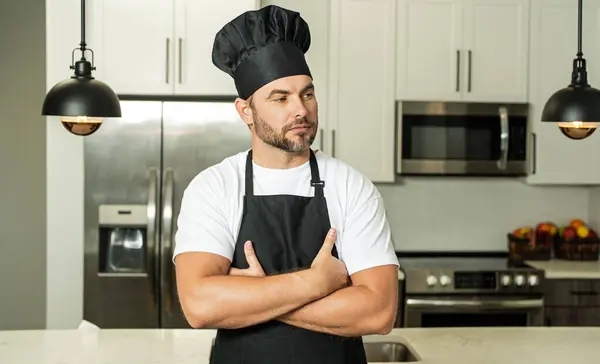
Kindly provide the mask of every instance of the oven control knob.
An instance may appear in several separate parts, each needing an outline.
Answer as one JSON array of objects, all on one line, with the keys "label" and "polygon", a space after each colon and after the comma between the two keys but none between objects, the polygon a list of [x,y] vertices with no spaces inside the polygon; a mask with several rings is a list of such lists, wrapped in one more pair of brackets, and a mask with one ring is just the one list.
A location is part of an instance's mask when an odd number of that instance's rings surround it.
[{"label": "oven control knob", "polygon": [[439,280],[439,282],[441,286],[445,286],[451,283],[451,281],[450,277],[446,275],[442,275]]},{"label": "oven control knob", "polygon": [[515,284],[518,286],[522,286],[525,282],[525,277],[522,275],[517,275],[515,278]]},{"label": "oven control knob", "polygon": [[501,282],[502,286],[506,287],[510,285],[511,283],[511,276],[509,275],[502,275],[501,278]]},{"label": "oven control knob", "polygon": [[426,281],[427,285],[431,287],[435,285],[437,282],[437,278],[435,276],[431,275],[429,275],[426,279]]},{"label": "oven control knob", "polygon": [[536,275],[530,275],[528,278],[528,282],[530,286],[537,286],[539,282],[538,276]]}]

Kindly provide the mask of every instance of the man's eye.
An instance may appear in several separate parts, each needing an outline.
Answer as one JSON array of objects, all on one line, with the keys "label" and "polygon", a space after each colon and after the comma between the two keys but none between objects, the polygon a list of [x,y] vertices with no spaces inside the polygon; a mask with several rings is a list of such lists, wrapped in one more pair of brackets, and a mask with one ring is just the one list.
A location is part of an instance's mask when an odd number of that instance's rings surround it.
[{"label": "man's eye", "polygon": [[285,98],[277,98],[279,99],[275,99],[274,101],[279,102],[283,102],[287,99]]},{"label": "man's eye", "polygon": [[306,98],[311,98],[315,95],[312,93],[308,93],[303,96]]}]

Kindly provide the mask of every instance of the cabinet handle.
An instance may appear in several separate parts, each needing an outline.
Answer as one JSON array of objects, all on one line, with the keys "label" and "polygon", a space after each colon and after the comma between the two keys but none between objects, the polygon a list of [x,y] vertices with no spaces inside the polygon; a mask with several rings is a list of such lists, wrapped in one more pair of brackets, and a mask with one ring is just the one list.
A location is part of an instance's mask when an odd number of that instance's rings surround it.
[{"label": "cabinet handle", "polygon": [[457,57],[457,61],[456,78],[456,92],[459,92],[460,90],[460,50],[458,50],[456,51]]},{"label": "cabinet handle", "polygon": [[332,157],[335,157],[335,130],[332,130]]},{"label": "cabinet handle", "polygon": [[182,81],[182,38],[179,38],[178,41],[178,58],[178,72],[179,82],[181,85]]},{"label": "cabinet handle", "polygon": [[321,128],[319,129],[320,141],[320,150],[323,151],[323,143],[324,145],[323,136],[323,129]]},{"label": "cabinet handle", "polygon": [[537,138],[536,133],[531,133],[532,140],[531,147],[531,174],[535,174],[536,172],[536,166],[537,162],[536,157],[536,150]]},{"label": "cabinet handle", "polygon": [[598,292],[594,291],[581,291],[571,290],[571,295],[578,296],[597,296],[598,294]]},{"label": "cabinet handle", "polygon": [[471,88],[472,70],[472,52],[470,49],[468,52],[468,92],[471,92]]},{"label": "cabinet handle", "polygon": [[166,41],[166,67],[165,69],[166,83],[169,84],[169,77],[170,59],[169,55],[170,43],[170,38],[167,38]]}]

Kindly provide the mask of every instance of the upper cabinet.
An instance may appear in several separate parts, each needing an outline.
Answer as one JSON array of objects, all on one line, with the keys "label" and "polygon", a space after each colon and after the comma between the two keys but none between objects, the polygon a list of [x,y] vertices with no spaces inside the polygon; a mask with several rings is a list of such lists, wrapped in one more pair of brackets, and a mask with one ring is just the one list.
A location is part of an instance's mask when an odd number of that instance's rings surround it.
[{"label": "upper cabinet", "polygon": [[232,78],[213,65],[211,56],[214,37],[224,24],[245,11],[258,8],[258,0],[230,0],[224,1],[202,0],[98,0],[90,4],[92,16],[89,17],[90,33],[89,46],[94,50],[95,62],[98,66],[94,76],[110,85],[118,94],[159,95],[177,94],[182,95],[237,95]]},{"label": "upper cabinet", "polygon": [[529,33],[529,0],[397,0],[397,75],[396,90],[397,98],[403,100],[428,101],[516,102],[527,102],[527,88]]},{"label": "upper cabinet", "polygon": [[[552,94],[570,83],[572,64],[577,52],[577,2],[570,0],[534,0],[532,4],[530,65],[529,69],[530,129],[533,133],[531,138],[532,170],[527,180],[529,184],[600,184],[600,164],[596,161],[600,151],[600,132],[596,131],[593,135],[583,140],[571,140],[562,135],[555,123],[542,123],[541,118],[542,111],[546,102]],[[600,0],[583,1],[583,54],[587,61],[588,81],[592,87],[600,88]]]},{"label": "upper cabinet", "polygon": [[[347,163],[363,174],[373,182],[394,182],[394,118],[395,102],[394,93],[395,47],[395,2],[387,0],[332,0],[330,31],[328,125],[327,133],[330,137],[330,153],[335,157]],[[375,16],[365,16],[369,14],[378,14]]]}]

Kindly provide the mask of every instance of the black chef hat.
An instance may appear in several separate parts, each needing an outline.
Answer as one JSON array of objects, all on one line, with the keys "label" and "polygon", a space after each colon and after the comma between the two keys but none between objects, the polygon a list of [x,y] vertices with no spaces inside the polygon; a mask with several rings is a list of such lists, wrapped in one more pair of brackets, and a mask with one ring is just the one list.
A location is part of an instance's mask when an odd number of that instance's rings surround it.
[{"label": "black chef hat", "polygon": [[310,47],[311,39],[308,25],[298,12],[291,11],[274,5],[269,5],[258,10],[245,12],[228,23],[216,34],[213,46],[212,61],[216,67],[233,77],[239,98],[246,99],[258,89],[276,79],[296,75],[306,75],[312,77],[304,55]]}]

